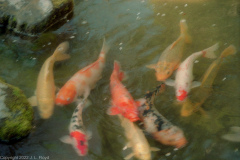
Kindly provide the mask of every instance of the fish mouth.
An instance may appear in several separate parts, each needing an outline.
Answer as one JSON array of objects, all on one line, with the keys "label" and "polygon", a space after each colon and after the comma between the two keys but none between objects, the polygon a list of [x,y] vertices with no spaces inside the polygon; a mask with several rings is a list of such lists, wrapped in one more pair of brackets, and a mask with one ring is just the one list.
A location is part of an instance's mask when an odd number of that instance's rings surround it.
[{"label": "fish mouth", "polygon": [[175,146],[178,148],[183,148],[185,145],[186,147],[187,141],[185,138],[182,138],[178,141],[177,142]]},{"label": "fish mouth", "polygon": [[181,94],[178,96],[176,96],[178,101],[182,101],[180,102],[184,101],[187,96],[187,92],[184,90],[179,90],[178,92]]},{"label": "fish mouth", "polygon": [[156,74],[157,81],[164,81],[169,77],[165,76],[159,75]]},{"label": "fish mouth", "polygon": [[55,103],[57,106],[63,106],[69,104],[61,100],[57,99],[56,98]]}]

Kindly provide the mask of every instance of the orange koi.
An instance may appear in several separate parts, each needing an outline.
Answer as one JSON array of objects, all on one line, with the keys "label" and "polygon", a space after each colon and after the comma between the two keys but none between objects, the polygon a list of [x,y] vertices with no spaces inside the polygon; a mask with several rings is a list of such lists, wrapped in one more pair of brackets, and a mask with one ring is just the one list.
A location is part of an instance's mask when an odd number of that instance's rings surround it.
[{"label": "orange koi", "polygon": [[110,87],[112,99],[112,106],[109,108],[108,113],[110,115],[114,115],[121,114],[126,118],[133,122],[139,120],[140,120],[138,116],[138,108],[142,102],[141,100],[139,101],[135,101],[131,95],[125,87],[121,82],[123,80],[124,76],[124,72],[120,71],[120,65],[116,60],[114,63],[114,68],[112,74],[110,78]]},{"label": "orange koi", "polygon": [[184,19],[180,21],[180,25],[181,33],[178,39],[165,49],[161,55],[157,64],[153,64],[146,66],[151,69],[155,69],[156,73],[155,74],[158,82],[159,81],[164,81],[172,75],[173,71],[177,69],[181,61],[183,54],[184,47],[186,43],[191,43],[191,38],[188,34],[187,32],[188,28],[185,19]]},{"label": "orange koi", "polygon": [[102,71],[104,67],[105,61],[105,57],[109,49],[109,47],[104,40],[102,48],[98,59],[93,63],[87,66],[80,70],[72,76],[60,90],[57,95],[55,102],[58,105],[66,105],[71,103],[76,100],[78,96],[82,96],[83,94],[83,100],[87,99],[90,93],[90,90],[94,88],[96,83],[101,77]]}]

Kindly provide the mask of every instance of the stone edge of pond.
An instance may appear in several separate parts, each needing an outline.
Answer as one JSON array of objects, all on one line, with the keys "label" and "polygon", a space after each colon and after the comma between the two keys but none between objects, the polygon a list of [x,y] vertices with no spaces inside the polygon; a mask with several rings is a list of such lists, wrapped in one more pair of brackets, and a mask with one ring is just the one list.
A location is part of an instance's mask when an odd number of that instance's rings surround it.
[{"label": "stone edge of pond", "polygon": [[29,135],[33,127],[33,122],[34,114],[33,109],[30,105],[26,97],[22,91],[19,88],[6,83],[0,78],[0,84],[6,86],[8,87],[6,87],[0,88],[0,92],[5,93],[6,97],[4,101],[4,104],[5,102],[7,108],[9,109],[10,113],[7,117],[0,119],[0,142],[5,143],[13,143]]},{"label": "stone edge of pond", "polygon": [[12,33],[18,35],[33,37],[37,36],[37,35],[46,31],[53,26],[61,22],[66,18],[70,16],[73,12],[74,4],[73,0],[51,0],[53,7],[53,8],[50,12],[45,18],[38,22],[36,20],[36,23],[29,24],[25,23],[27,22],[17,23],[18,20],[16,15],[11,15],[7,13],[5,13],[0,9],[0,33]]}]

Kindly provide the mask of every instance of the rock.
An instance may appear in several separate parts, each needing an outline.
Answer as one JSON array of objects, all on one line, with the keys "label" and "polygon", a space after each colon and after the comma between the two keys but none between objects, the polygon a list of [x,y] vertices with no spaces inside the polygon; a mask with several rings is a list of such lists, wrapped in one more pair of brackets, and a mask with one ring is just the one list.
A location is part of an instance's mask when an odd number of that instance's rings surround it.
[{"label": "rock", "polygon": [[33,110],[29,103],[28,102],[26,97],[20,89],[4,82],[0,79],[0,141],[7,143],[11,143],[23,138],[27,136],[30,132],[32,128],[32,124],[34,113],[33,115]]},{"label": "rock", "polygon": [[7,31],[13,32],[17,34],[30,36],[34,36],[45,31],[55,24],[61,21],[73,12],[73,0],[0,0],[0,32],[3,33]]}]

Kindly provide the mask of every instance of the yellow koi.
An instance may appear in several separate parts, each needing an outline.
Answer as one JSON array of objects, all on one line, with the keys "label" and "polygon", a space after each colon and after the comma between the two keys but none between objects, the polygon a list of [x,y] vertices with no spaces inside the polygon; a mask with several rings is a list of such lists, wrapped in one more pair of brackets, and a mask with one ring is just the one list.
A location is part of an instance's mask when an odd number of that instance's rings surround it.
[{"label": "yellow koi", "polygon": [[172,75],[173,71],[177,69],[181,61],[183,54],[184,47],[186,43],[191,43],[191,37],[187,34],[188,27],[185,19],[184,19],[180,21],[180,27],[181,33],[178,39],[165,49],[161,55],[157,63],[158,64],[153,64],[146,66],[151,69],[155,69],[156,73],[155,74],[158,81],[164,81]]},{"label": "yellow koi", "polygon": [[127,145],[127,147],[132,147],[133,151],[134,152],[130,154],[124,159],[128,159],[127,160],[134,156],[139,159],[142,160],[151,160],[151,151],[158,151],[161,149],[150,147],[148,142],[142,131],[132,122],[126,118],[121,115],[118,115],[121,122],[122,127],[125,129],[125,135],[129,142]]},{"label": "yellow koi", "polygon": [[56,49],[53,54],[53,55],[48,58],[47,59],[42,66],[38,76],[36,92],[36,96],[29,98],[29,101],[32,106],[38,106],[38,109],[40,113],[40,115],[43,119],[47,119],[52,115],[54,107],[55,101],[55,89],[56,89],[54,81],[53,69],[54,63],[57,61],[61,61],[70,58],[69,54],[65,54],[69,47],[69,43],[67,42],[62,42]]}]

